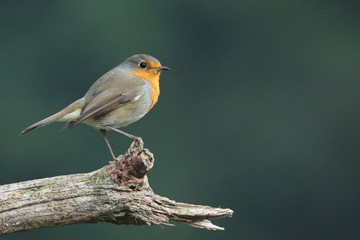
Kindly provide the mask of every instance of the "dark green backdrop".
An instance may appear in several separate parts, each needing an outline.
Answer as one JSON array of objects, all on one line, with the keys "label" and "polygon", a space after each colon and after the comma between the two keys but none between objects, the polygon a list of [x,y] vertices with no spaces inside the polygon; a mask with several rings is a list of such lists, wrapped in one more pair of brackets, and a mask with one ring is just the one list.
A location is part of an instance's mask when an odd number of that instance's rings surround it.
[{"label": "dark green backdrop", "polygon": [[[155,192],[179,201],[232,208],[236,211],[233,217],[214,222],[226,228],[226,232],[211,232],[178,224],[174,227],[118,226],[107,224],[86,224],[45,229],[6,236],[1,239],[139,239],[144,237],[152,239],[359,239],[360,124],[360,26],[359,7],[356,1],[263,1],[142,1],[0,1],[1,143],[0,184],[59,175],[92,171],[106,164],[110,156],[101,136],[97,131],[83,125],[69,131],[58,133],[63,124],[56,123],[19,137],[18,133],[26,126],[51,114],[82,96],[96,79],[131,55],[138,53],[149,53],[172,69],[162,75],[160,101],[147,116],[124,130],[143,137],[145,144],[155,155],[156,163],[149,175],[151,185]],[[112,133],[109,137],[117,153],[123,153],[131,142],[125,137]]]}]

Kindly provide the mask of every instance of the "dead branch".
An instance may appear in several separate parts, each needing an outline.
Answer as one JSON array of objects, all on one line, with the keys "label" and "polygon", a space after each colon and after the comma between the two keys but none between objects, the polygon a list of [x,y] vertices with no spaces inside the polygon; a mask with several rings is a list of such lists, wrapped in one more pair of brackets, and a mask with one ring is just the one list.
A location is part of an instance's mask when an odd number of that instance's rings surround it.
[{"label": "dead branch", "polygon": [[154,161],[153,154],[147,149],[143,149],[143,142],[134,142],[125,155],[121,155],[117,160],[102,168],[89,173],[59,176],[16,183],[0,186],[0,235],[49,227],[79,223],[85,223],[108,222],[116,224],[153,225],[165,224],[170,225],[170,221],[182,222],[191,226],[212,230],[224,230],[224,228],[213,225],[209,220],[230,216],[234,214],[232,210],[176,202],[165,197],[159,196],[154,193],[148,183],[146,173],[153,167]]}]

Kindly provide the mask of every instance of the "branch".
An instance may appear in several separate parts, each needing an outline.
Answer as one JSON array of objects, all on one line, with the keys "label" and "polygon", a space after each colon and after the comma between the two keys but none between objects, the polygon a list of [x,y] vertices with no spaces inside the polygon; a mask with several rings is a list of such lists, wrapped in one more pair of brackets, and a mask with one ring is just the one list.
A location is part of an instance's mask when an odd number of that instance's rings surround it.
[{"label": "branch", "polygon": [[141,140],[132,144],[126,154],[119,156],[118,160],[100,169],[89,173],[60,176],[16,183],[0,186],[0,235],[49,227],[79,223],[85,223],[108,222],[116,224],[150,225],[169,224],[170,220],[187,224],[194,227],[212,230],[224,230],[224,228],[213,225],[209,220],[231,216],[234,212],[230,209],[214,208],[207,206],[180,203],[155,194],[148,183],[146,173],[153,167],[154,161],[153,154],[148,150],[143,148],[143,144]]}]

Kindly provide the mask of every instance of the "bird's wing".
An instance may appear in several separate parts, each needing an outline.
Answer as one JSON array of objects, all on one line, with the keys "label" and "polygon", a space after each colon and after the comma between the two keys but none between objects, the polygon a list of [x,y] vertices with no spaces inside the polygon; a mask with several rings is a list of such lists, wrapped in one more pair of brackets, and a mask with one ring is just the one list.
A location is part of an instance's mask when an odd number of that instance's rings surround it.
[{"label": "bird's wing", "polygon": [[88,103],[83,109],[81,114],[79,118],[75,121],[71,122],[67,124],[67,128],[71,128],[81,123],[87,119],[100,116],[112,111],[122,106],[135,101],[138,100],[142,93],[143,87],[139,87],[132,90],[122,93],[116,92],[111,90],[107,90],[97,93]]},{"label": "bird's wing", "polygon": [[71,128],[79,124],[87,119],[94,117],[98,117],[116,109],[124,105],[135,101],[139,98],[142,93],[146,84],[146,80],[125,73],[116,68],[114,68],[100,78],[93,84],[85,95],[86,103],[79,117],[76,121],[69,122],[66,127]]}]

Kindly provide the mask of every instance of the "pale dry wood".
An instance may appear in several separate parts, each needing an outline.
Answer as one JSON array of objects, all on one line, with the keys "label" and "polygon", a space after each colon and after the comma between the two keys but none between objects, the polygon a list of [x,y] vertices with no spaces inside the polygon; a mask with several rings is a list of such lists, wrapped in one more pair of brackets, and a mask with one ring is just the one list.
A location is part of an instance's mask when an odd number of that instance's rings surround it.
[{"label": "pale dry wood", "polygon": [[171,220],[184,223],[191,226],[213,230],[225,230],[211,223],[210,220],[230,216],[234,213],[231,209],[214,208],[207,206],[180,203],[154,194],[148,183],[146,173],[152,168],[154,161],[153,155],[146,149],[142,148],[142,141],[131,146],[126,154],[111,164],[100,169],[89,173],[60,176],[16,183],[0,186],[0,235],[48,227],[81,223],[111,222],[117,224],[151,225],[168,224]]}]

